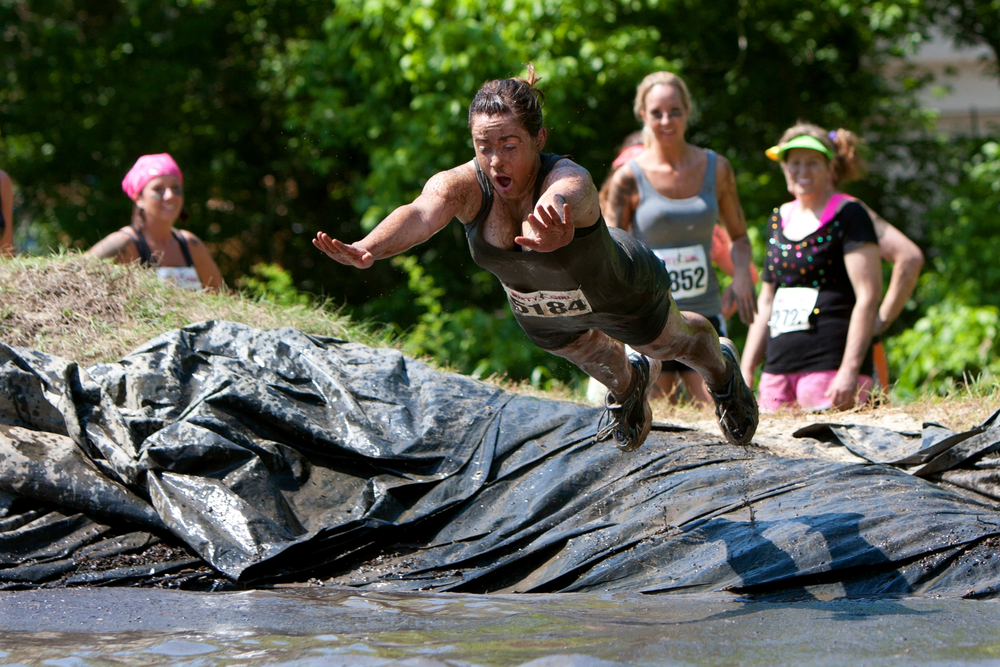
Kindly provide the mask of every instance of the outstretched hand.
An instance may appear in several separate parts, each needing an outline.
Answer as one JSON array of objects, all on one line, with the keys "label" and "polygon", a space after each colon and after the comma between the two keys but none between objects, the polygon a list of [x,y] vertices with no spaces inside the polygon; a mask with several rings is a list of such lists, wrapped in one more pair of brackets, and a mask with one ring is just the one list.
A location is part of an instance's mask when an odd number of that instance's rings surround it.
[{"label": "outstretched hand", "polygon": [[319,232],[313,242],[315,246],[337,262],[359,268],[369,268],[374,262],[374,256],[366,249],[353,245],[347,244],[332,238],[323,232]]},{"label": "outstretched hand", "polygon": [[562,216],[560,217],[558,209],[550,204],[536,206],[535,211],[528,216],[527,221],[531,229],[529,235],[516,237],[514,241],[521,246],[534,251],[543,252],[550,252],[569,244],[574,236],[574,228],[570,218],[570,208],[561,195],[556,195],[557,202],[562,202]]}]

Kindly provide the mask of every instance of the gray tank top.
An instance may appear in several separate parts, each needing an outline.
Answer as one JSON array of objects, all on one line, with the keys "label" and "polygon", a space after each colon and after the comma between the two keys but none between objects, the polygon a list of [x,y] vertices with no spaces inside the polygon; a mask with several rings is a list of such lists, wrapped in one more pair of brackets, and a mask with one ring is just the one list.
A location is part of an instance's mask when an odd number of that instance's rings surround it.
[{"label": "gray tank top", "polygon": [[671,199],[660,194],[650,183],[639,165],[633,160],[628,163],[637,181],[640,201],[634,215],[633,235],[652,249],[664,262],[670,274],[672,292],[680,310],[692,311],[707,317],[718,316],[721,312],[720,288],[711,261],[712,234],[719,212],[716,190],[716,166],[717,156],[713,150],[707,150],[706,169],[701,189],[696,196],[684,199]]}]

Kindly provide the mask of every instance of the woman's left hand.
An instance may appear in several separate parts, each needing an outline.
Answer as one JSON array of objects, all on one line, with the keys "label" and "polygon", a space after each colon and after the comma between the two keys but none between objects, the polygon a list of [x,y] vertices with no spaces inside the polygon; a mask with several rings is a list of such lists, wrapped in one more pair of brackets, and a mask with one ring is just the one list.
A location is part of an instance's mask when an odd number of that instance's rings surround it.
[{"label": "woman's left hand", "polygon": [[731,284],[722,292],[722,312],[731,312],[734,304],[744,325],[751,325],[754,321],[757,303],[752,281],[749,271],[736,271]]},{"label": "woman's left hand", "polygon": [[557,202],[562,202],[562,216],[560,217],[558,209],[551,204],[545,205],[540,204],[536,207],[534,212],[528,215],[527,221],[531,229],[529,235],[516,237],[514,241],[521,246],[534,251],[543,252],[550,252],[569,244],[574,238],[574,228],[570,218],[570,207],[561,196],[556,195]]},{"label": "woman's left hand", "polygon": [[851,408],[855,405],[858,392],[858,374],[839,369],[837,373],[824,395],[831,400],[831,408],[841,410],[846,410]]}]

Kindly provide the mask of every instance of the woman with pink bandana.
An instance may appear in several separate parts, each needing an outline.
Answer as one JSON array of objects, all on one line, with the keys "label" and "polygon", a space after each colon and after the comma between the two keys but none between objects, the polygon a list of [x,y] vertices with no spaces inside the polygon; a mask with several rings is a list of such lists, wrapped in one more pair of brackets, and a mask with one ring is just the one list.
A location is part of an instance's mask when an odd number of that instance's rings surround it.
[{"label": "woman with pink bandana", "polygon": [[103,258],[112,258],[118,263],[139,262],[143,265],[155,267],[161,279],[172,281],[185,288],[219,290],[223,284],[220,270],[199,238],[187,230],[175,230],[174,225],[178,219],[187,220],[187,214],[183,207],[183,175],[176,163],[168,153],[141,156],[122,181],[122,188],[134,203],[131,224],[104,238],[89,250],[88,254]]}]

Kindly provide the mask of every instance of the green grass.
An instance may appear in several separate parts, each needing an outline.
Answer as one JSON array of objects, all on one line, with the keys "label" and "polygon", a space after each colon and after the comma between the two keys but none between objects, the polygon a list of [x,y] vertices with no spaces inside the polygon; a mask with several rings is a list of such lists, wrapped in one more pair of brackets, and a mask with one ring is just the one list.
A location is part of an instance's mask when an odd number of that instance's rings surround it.
[{"label": "green grass", "polygon": [[211,320],[233,321],[262,329],[290,327],[315,335],[343,338],[373,346],[391,346],[393,342],[387,333],[372,326],[354,322],[326,303],[310,305],[284,305],[265,298],[255,298],[233,291],[218,294],[182,290],[157,279],[153,272],[134,265],[122,266],[75,253],[41,257],[20,257],[0,261],[0,284],[2,291],[0,314],[0,343],[30,348],[78,362],[83,366],[117,360],[159,334],[200,321]]},{"label": "green grass", "polygon": [[[370,323],[353,321],[328,302],[302,304],[258,285],[258,298],[233,290],[218,294],[186,291],[159,281],[153,272],[134,265],[119,266],[76,253],[0,259],[0,343],[29,348],[75,361],[82,366],[118,360],[159,334],[205,320],[233,321],[261,329],[291,327],[313,335],[341,338],[375,347],[407,348],[406,340]],[[873,424],[891,412],[904,413],[916,421],[936,421],[959,431],[977,425],[1000,406],[1000,385],[994,377],[984,375],[958,384],[944,397],[928,390],[903,398],[890,394],[876,407],[864,407],[848,413],[827,414],[831,421]],[[661,400],[654,405],[655,418],[677,423],[714,422],[711,408],[682,404],[674,407]],[[529,382],[512,382],[496,375],[486,380],[512,391],[561,400],[581,398],[560,385],[551,392],[532,387]],[[806,416],[793,410],[787,416],[790,428]],[[450,370],[430,358],[421,360],[440,370]]]}]

